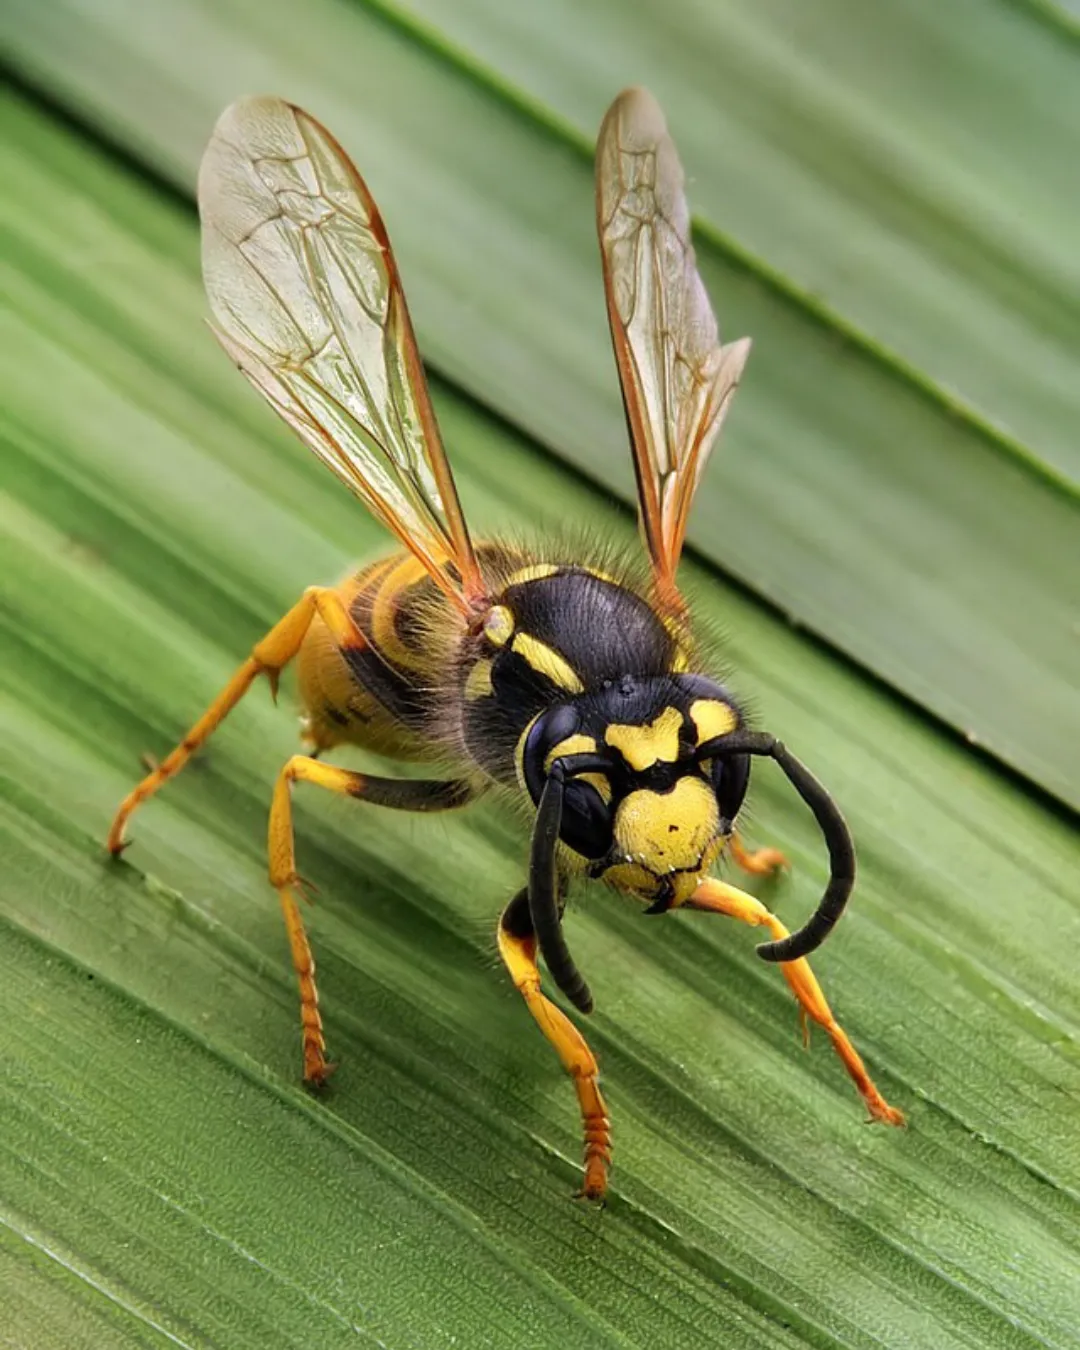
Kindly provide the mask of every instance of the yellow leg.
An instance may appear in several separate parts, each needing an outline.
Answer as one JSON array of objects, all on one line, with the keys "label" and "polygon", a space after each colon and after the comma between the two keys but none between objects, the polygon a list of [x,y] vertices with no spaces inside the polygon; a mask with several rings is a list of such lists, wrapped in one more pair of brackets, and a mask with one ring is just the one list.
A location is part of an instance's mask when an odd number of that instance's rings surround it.
[{"label": "yellow leg", "polygon": [[789,866],[787,857],[778,849],[771,847],[764,847],[751,851],[747,850],[738,834],[732,834],[728,844],[728,854],[739,868],[751,875],[769,875]]},{"label": "yellow leg", "polygon": [[565,1014],[541,992],[539,971],[536,960],[536,941],[527,918],[526,892],[522,893],[503,913],[498,933],[499,951],[512,979],[541,1030],[554,1048],[563,1066],[572,1077],[581,1112],[584,1136],[584,1179],[579,1195],[590,1200],[604,1201],[612,1152],[610,1124],[605,1104],[598,1085],[598,1065],[583,1036]]},{"label": "yellow leg", "polygon": [[[781,971],[799,1003],[801,1012],[823,1027],[864,1101],[873,1120],[899,1126],[906,1122],[903,1113],[886,1102],[871,1079],[859,1054],[834,1017],[818,982],[805,958],[782,964]],[[750,925],[767,927],[775,940],[789,936],[786,927],[756,898],[719,880],[708,878],[701,884],[686,903],[686,907],[722,914]]]},{"label": "yellow leg", "polygon": [[286,763],[275,784],[269,820],[268,845],[270,879],[280,896],[300,991],[303,1050],[303,1081],[316,1086],[324,1082],[335,1067],[326,1060],[326,1049],[315,978],[315,964],[297,901],[301,883],[296,867],[294,835],[291,806],[292,784],[305,781],[337,794],[362,799],[390,808],[417,811],[447,810],[465,804],[474,793],[466,781],[399,780],[380,778],[335,767],[307,756],[296,755]]},{"label": "yellow leg", "polygon": [[266,675],[275,694],[280,673],[300,648],[315,613],[320,615],[339,646],[346,648],[366,645],[364,638],[353,622],[338,593],[330,588],[310,587],[296,604],[253,649],[251,654],[206,711],[177,746],[128,794],[117,811],[108,835],[107,848],[116,857],[126,848],[125,829],[133,812],[181,770],[193,754],[212,734],[226,716],[244,696],[259,675]]}]

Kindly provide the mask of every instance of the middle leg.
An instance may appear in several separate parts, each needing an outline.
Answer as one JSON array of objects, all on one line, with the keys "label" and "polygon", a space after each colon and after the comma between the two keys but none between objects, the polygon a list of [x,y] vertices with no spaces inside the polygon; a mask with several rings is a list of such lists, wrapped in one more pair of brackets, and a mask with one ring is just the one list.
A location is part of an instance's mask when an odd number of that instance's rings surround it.
[{"label": "middle leg", "polygon": [[731,858],[739,868],[750,875],[767,876],[790,866],[785,854],[775,847],[767,846],[748,851],[739,834],[734,832],[728,843],[728,851]]}]

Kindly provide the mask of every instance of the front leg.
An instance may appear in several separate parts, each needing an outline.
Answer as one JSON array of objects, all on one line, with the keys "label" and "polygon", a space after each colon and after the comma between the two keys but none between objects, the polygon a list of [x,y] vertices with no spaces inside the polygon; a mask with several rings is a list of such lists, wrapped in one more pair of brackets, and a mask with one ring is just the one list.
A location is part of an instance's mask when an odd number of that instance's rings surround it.
[{"label": "front leg", "polygon": [[584,1180],[579,1196],[601,1202],[605,1198],[612,1151],[610,1124],[606,1107],[598,1085],[598,1064],[585,1039],[565,1014],[541,992],[540,972],[537,963],[537,940],[530,912],[528,890],[522,890],[510,903],[502,914],[498,931],[499,951],[516,986],[541,1030],[554,1048],[563,1066],[572,1077],[581,1112],[584,1136]]},{"label": "front leg", "polygon": [[[905,1124],[904,1114],[886,1102],[870,1077],[858,1052],[835,1018],[806,957],[780,964],[781,971],[799,1003],[802,1013],[823,1027],[864,1101],[873,1120],[897,1126]],[[722,914],[750,925],[767,927],[775,941],[788,937],[788,929],[759,900],[733,886],[712,878],[706,878],[685,903],[685,907]]]}]

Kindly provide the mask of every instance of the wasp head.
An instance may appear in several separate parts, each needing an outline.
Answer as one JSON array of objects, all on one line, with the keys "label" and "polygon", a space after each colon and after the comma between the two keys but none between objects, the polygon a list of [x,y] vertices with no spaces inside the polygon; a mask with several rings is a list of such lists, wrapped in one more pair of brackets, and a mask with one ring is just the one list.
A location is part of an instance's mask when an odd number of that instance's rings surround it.
[{"label": "wasp head", "polygon": [[729,837],[748,785],[749,759],[744,755],[702,760],[699,747],[743,726],[741,714],[724,687],[705,677],[675,674],[651,678],[623,677],[543,712],[526,734],[520,760],[522,781],[537,804],[553,765],[559,762],[567,771],[559,833],[562,842],[589,876],[602,878],[620,890],[651,901],[651,910],[659,912],[686,901]]}]

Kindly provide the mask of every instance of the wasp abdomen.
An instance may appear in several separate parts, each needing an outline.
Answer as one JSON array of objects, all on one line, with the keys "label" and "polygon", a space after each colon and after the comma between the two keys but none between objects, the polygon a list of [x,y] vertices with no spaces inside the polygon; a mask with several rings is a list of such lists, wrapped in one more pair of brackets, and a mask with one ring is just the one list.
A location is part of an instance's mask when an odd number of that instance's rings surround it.
[{"label": "wasp abdomen", "polygon": [[455,636],[452,612],[422,565],[410,554],[399,554],[363,568],[336,588],[364,640],[355,646],[337,647],[322,623],[313,622],[298,656],[299,693],[305,706],[308,737],[321,749],[345,742],[403,759],[420,760],[437,758],[440,748],[432,739]]}]

